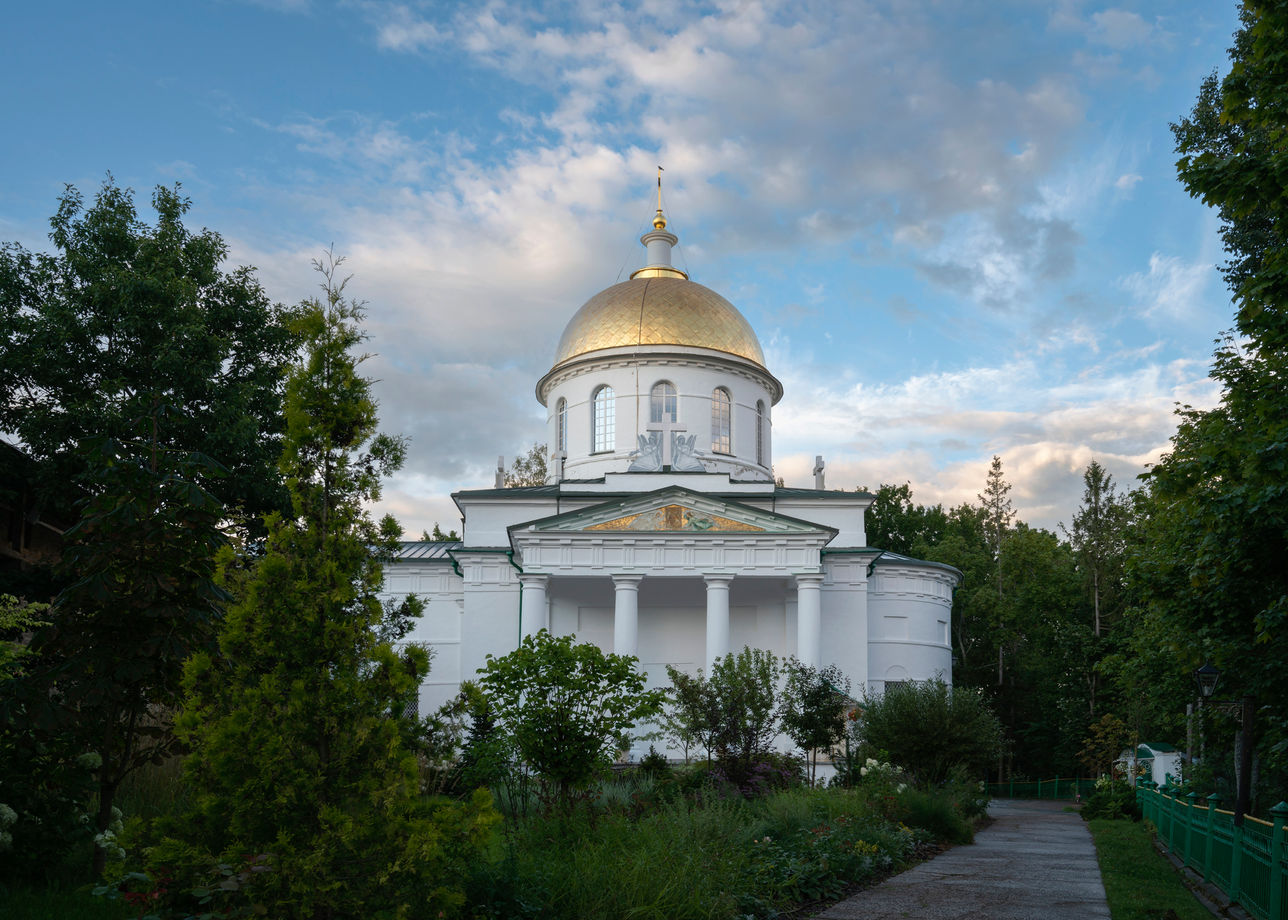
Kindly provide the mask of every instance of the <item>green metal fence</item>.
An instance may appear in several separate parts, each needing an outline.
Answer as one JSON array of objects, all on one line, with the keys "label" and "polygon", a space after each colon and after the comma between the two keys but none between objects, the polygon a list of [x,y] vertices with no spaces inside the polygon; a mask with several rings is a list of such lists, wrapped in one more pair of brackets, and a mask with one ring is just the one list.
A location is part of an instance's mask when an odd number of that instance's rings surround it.
[{"label": "green metal fence", "polygon": [[1242,827],[1234,826],[1234,813],[1217,808],[1219,796],[1213,795],[1202,800],[1195,792],[1182,796],[1179,791],[1142,781],[1136,789],[1144,817],[1156,826],[1159,838],[1174,856],[1225,892],[1228,897],[1260,920],[1288,920],[1288,835],[1285,831],[1288,804],[1282,803],[1271,809],[1271,823],[1245,815]]},{"label": "green metal fence", "polygon": [[1032,781],[1013,781],[987,784],[987,791],[990,797],[997,798],[1072,800],[1081,796],[1085,797],[1094,789],[1095,781],[1087,779],[1056,778],[1056,779]]}]

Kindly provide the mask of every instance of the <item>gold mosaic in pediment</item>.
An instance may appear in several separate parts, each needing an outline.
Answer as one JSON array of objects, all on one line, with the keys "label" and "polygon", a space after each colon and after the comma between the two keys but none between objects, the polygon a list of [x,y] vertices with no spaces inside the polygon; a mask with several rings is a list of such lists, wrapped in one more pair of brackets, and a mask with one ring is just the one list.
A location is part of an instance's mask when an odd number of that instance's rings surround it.
[{"label": "gold mosaic in pediment", "polygon": [[676,504],[670,504],[651,510],[588,526],[588,531],[681,531],[704,532],[765,532],[763,527],[699,511]]}]

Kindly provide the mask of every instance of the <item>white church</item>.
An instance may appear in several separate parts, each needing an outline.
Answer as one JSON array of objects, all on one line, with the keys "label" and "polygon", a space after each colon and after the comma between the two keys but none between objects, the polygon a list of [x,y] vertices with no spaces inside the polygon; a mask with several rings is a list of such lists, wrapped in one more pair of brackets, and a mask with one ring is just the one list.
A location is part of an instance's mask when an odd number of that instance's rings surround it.
[{"label": "white church", "polygon": [[813,489],[777,487],[772,472],[772,411],[783,395],[750,324],[730,302],[671,265],[675,243],[659,204],[652,230],[640,239],[647,249],[646,266],[589,299],[567,323],[549,371],[536,384],[536,399],[547,409],[548,479],[540,486],[463,490],[453,494],[463,525],[460,542],[410,542],[386,570],[386,597],[416,593],[428,603],[411,639],[435,649],[432,671],[420,693],[420,712],[434,711],[482,667],[488,654],[504,655],[541,628],[638,658],[653,687],[667,685],[666,665],[691,672],[747,645],[816,665],[836,664],[857,690],[938,677],[951,682],[950,609],[961,574],[950,566],[898,556],[867,544],[864,519],[872,494],[824,489],[820,460]]}]

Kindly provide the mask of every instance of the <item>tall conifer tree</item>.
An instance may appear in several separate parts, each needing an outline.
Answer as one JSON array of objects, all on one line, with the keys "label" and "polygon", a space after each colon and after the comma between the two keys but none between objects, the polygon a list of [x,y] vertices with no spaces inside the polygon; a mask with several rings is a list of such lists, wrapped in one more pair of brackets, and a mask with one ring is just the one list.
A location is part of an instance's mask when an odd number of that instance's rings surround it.
[{"label": "tall conifer tree", "polygon": [[305,302],[300,320],[308,354],[288,377],[285,408],[287,434],[280,466],[292,496],[293,516],[269,516],[266,552],[240,577],[229,559],[224,572],[236,600],[227,612],[217,654],[196,655],[186,672],[187,705],[177,725],[193,749],[186,772],[198,793],[196,808],[153,853],[153,865],[187,865],[190,871],[213,860],[245,866],[247,857],[268,871],[246,874],[246,902],[279,917],[320,918],[403,916],[412,904],[427,917],[460,905],[452,878],[488,826],[489,799],[434,809],[420,795],[414,743],[418,723],[402,713],[429,669],[428,653],[412,644],[397,648],[420,604],[395,615],[381,608],[382,558],[391,554],[401,531],[391,516],[373,523],[363,506],[379,497],[381,477],[402,463],[403,441],[376,432],[377,418],[369,381],[357,372],[362,305],[345,299],[334,258],[320,265],[326,300]]}]

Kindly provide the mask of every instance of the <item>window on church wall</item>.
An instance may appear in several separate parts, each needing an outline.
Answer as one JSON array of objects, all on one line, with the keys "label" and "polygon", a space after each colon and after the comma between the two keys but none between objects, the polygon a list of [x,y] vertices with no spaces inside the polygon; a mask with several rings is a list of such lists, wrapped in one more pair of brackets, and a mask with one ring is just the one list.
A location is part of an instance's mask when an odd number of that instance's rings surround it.
[{"label": "window on church wall", "polygon": [[565,398],[560,398],[557,403],[556,410],[556,451],[566,451],[567,429],[567,402]]},{"label": "window on church wall", "polygon": [[650,423],[661,423],[664,418],[672,422],[677,422],[677,396],[675,387],[669,382],[664,381],[656,384],[652,387],[650,398]]},{"label": "window on church wall", "polygon": [[595,391],[592,401],[593,452],[611,451],[615,444],[615,405],[614,392],[610,386],[604,385]]},{"label": "window on church wall", "polygon": [[765,405],[763,401],[757,401],[756,408],[756,429],[755,433],[756,443],[756,461],[758,465],[765,466],[765,442],[764,438],[765,428]]},{"label": "window on church wall", "polygon": [[712,450],[717,453],[731,454],[731,397],[728,391],[723,388],[717,388],[712,395],[712,413],[711,420]]}]

